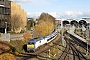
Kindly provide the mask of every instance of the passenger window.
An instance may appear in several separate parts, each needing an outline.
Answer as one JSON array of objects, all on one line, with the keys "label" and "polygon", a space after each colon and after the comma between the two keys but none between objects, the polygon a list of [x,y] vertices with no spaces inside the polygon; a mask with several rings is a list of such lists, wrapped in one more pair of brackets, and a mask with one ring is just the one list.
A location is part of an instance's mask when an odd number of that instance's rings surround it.
[{"label": "passenger window", "polygon": [[41,41],[40,42],[41,44]]}]

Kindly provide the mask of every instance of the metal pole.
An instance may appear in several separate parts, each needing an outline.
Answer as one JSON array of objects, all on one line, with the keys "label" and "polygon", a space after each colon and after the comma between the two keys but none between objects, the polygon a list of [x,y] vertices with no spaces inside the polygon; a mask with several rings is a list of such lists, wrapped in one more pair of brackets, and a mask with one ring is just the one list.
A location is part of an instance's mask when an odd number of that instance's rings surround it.
[{"label": "metal pole", "polygon": [[49,50],[49,59],[50,57],[50,48]]},{"label": "metal pole", "polygon": [[61,21],[61,34],[62,44],[64,47],[64,43],[65,41],[64,42],[63,30],[63,18]]},{"label": "metal pole", "polygon": [[87,26],[86,33],[87,36],[86,37],[87,46],[86,57],[88,54],[88,45],[89,35],[89,31]]},{"label": "metal pole", "polygon": [[33,24],[33,31],[34,29],[34,22]]},{"label": "metal pole", "polygon": [[86,56],[88,56],[88,40],[87,43],[87,49]]},{"label": "metal pole", "polygon": [[7,32],[7,22],[5,22],[5,35]]}]

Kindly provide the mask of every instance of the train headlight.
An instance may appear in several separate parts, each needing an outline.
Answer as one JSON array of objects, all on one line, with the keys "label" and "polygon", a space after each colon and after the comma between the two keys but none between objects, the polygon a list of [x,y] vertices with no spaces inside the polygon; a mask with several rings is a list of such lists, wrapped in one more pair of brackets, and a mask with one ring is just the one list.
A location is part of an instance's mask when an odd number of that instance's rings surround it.
[{"label": "train headlight", "polygon": [[33,43],[32,45],[27,45],[27,48],[34,48],[34,47]]}]

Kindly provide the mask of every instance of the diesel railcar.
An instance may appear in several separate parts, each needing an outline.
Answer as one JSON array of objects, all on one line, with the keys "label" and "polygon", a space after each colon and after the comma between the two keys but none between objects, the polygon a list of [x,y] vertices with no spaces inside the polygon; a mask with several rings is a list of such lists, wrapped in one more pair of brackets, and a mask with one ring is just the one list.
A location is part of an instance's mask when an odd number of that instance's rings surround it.
[{"label": "diesel railcar", "polygon": [[41,37],[35,38],[31,40],[30,40],[26,43],[27,47],[27,51],[29,52],[30,51],[35,51],[37,48],[46,43],[48,43],[55,39],[57,35],[57,33],[59,32],[55,31],[53,33],[44,37]]}]

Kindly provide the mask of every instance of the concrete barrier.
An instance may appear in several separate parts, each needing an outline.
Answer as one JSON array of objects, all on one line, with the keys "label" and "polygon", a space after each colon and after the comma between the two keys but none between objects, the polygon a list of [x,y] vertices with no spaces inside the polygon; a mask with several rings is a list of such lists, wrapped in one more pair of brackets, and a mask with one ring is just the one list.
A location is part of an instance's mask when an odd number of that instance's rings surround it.
[{"label": "concrete barrier", "polygon": [[10,41],[10,33],[6,34],[0,33],[0,40],[5,41],[11,42]]}]

